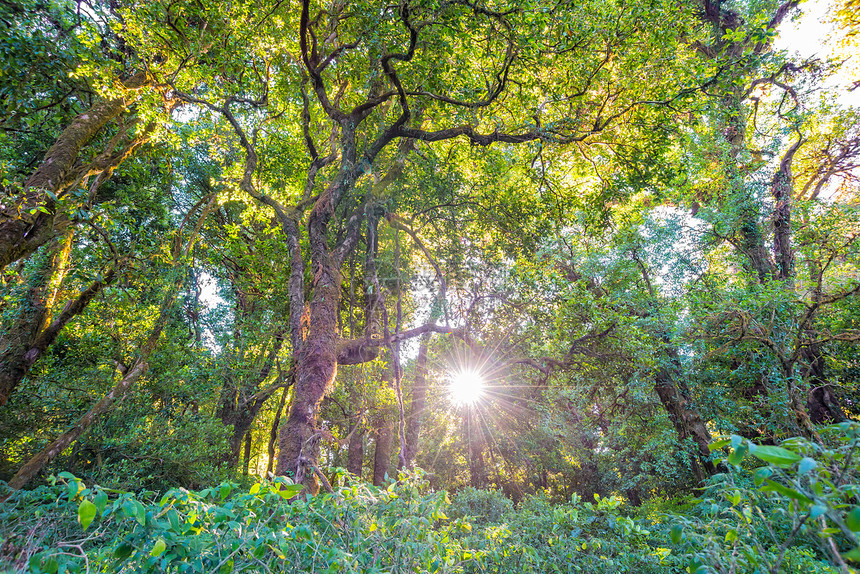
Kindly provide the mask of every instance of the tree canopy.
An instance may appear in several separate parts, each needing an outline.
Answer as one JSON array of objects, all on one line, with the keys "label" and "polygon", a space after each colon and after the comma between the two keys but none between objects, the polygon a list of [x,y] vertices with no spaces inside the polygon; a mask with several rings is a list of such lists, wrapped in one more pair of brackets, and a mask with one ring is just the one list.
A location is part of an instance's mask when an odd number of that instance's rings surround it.
[{"label": "tree canopy", "polygon": [[[640,0],[321,2],[172,0],[126,1],[0,0],[0,167],[0,445],[0,477],[16,492],[66,470],[70,491],[81,480],[116,490],[206,489],[230,480],[273,479],[271,494],[332,491],[344,475],[379,486],[423,468],[431,489],[467,492],[458,504],[506,504],[479,489],[498,489],[514,501],[624,498],[633,506],[704,491],[744,460],[788,468],[770,449],[789,449],[792,464],[820,460],[803,449],[817,445],[832,458],[860,413],[856,346],[860,338],[859,112],[831,87],[850,64],[790,54],[774,47],[782,26],[805,10],[799,1]],[[820,525],[822,556],[847,573],[842,554],[858,544],[845,516],[857,499],[825,502],[809,499],[811,509],[770,564],[776,573],[804,523]],[[834,7],[838,31],[850,46],[859,31],[851,1]],[[608,501],[587,511],[616,513]],[[246,499],[243,513],[261,502]]]}]

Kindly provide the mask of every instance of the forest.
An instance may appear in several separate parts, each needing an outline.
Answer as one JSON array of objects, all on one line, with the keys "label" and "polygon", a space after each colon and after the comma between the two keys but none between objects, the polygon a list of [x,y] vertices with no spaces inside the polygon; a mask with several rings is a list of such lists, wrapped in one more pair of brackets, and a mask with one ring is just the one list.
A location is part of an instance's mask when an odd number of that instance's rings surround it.
[{"label": "forest", "polygon": [[[857,573],[860,568],[860,8],[856,0],[439,0],[0,0],[0,572],[597,573],[670,574]],[[815,9],[826,16],[833,52],[807,55],[790,48],[804,40],[790,27]]]}]

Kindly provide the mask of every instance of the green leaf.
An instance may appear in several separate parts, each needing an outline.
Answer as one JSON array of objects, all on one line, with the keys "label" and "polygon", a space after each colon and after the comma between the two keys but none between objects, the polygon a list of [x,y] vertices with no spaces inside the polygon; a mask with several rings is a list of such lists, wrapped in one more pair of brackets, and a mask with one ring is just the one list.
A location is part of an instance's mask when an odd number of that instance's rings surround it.
[{"label": "green leaf", "polygon": [[816,504],[811,507],[810,512],[810,518],[815,519],[828,511],[826,506],[820,504]]},{"label": "green leaf", "polygon": [[302,485],[293,484],[291,485],[280,485],[280,488],[276,491],[282,498],[287,499],[292,498],[300,493],[303,489]]},{"label": "green leaf", "polygon": [[78,510],[78,520],[85,531],[94,519],[98,511],[96,505],[85,499],[80,504]]},{"label": "green leaf", "polygon": [[759,489],[763,492],[775,492],[787,497],[809,505],[812,501],[806,496],[804,494],[768,479],[765,485]]},{"label": "green leaf", "polygon": [[119,559],[123,560],[131,555],[134,550],[134,547],[126,543],[122,543],[124,544],[120,544],[114,552],[114,556]]},{"label": "green leaf", "polygon": [[678,544],[681,542],[683,535],[683,526],[679,524],[674,524],[670,530],[670,539],[673,544]]},{"label": "green leaf", "polygon": [[711,452],[722,449],[728,446],[731,442],[731,438],[723,438],[725,439],[720,439],[713,442],[708,445],[708,447]]},{"label": "green leaf", "polygon": [[182,533],[181,528],[181,524],[179,516],[175,509],[172,508],[167,511],[166,515],[171,529],[172,530],[177,533]]},{"label": "green leaf", "polygon": [[842,554],[843,558],[856,562],[860,562],[860,545],[858,547],[848,552]]},{"label": "green leaf", "polygon": [[772,468],[768,467],[763,467],[756,470],[754,474],[754,481],[756,486],[761,486],[765,479],[769,478],[774,472]]},{"label": "green leaf", "polygon": [[67,488],[70,501],[77,497],[78,494],[85,489],[83,482],[79,479],[75,478],[67,483]]},{"label": "green leaf", "polygon": [[740,464],[743,458],[750,448],[745,444],[741,444],[733,450],[728,457],[728,462],[731,464],[736,466]]},{"label": "green leaf", "polygon": [[805,474],[818,466],[817,462],[815,460],[808,457],[804,457],[800,462],[798,470],[798,474],[801,475]]},{"label": "green leaf", "polygon": [[261,488],[261,484],[259,483],[255,483],[250,489],[250,493],[251,495],[255,495],[259,492]]},{"label": "green leaf", "polygon": [[763,461],[782,467],[787,467],[803,459],[799,454],[783,448],[769,445],[758,445],[752,454]]},{"label": "green leaf", "polygon": [[855,532],[860,531],[860,506],[855,506],[846,514],[845,521],[847,527],[851,530]]},{"label": "green leaf", "polygon": [[95,494],[93,501],[99,513],[103,512],[107,504],[108,500],[107,494],[104,491],[100,490]]},{"label": "green leaf", "polygon": [[161,555],[166,549],[166,545],[165,541],[160,537],[155,543],[150,553],[150,556],[157,557]]},{"label": "green leaf", "polygon": [[145,525],[146,515],[145,509],[141,503],[134,499],[128,499],[123,505],[123,509],[126,516],[135,519],[143,526]]}]

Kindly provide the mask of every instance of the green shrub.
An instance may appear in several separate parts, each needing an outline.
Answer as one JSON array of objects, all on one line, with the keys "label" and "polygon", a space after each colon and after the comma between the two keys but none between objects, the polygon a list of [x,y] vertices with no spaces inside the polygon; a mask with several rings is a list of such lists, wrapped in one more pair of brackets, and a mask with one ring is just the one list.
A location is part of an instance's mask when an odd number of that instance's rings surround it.
[{"label": "green shrub", "polygon": [[471,518],[475,524],[497,523],[501,521],[502,517],[513,510],[513,504],[501,491],[491,490],[482,490],[471,487],[466,487],[453,495],[450,510],[451,517],[460,518]]},{"label": "green shrub", "polygon": [[728,471],[714,477],[700,500],[696,514],[675,515],[669,534],[676,548],[688,561],[688,571],[697,574],[716,572],[756,573],[761,572],[838,572],[842,566],[837,563],[860,565],[860,506],[856,503],[860,497],[860,422],[847,422],[820,429],[823,443],[797,438],[788,439],[777,446],[755,444],[736,435],[712,444],[713,450],[732,447],[724,463]]}]

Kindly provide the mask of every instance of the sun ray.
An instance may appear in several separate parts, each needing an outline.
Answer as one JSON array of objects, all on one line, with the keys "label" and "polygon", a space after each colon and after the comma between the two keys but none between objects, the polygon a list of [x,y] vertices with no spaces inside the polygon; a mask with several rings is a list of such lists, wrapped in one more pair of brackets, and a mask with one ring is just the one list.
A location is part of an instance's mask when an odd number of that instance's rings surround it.
[{"label": "sun ray", "polygon": [[449,390],[452,401],[459,406],[473,405],[477,402],[484,396],[486,384],[484,377],[477,369],[463,368],[452,375],[449,381]]}]

